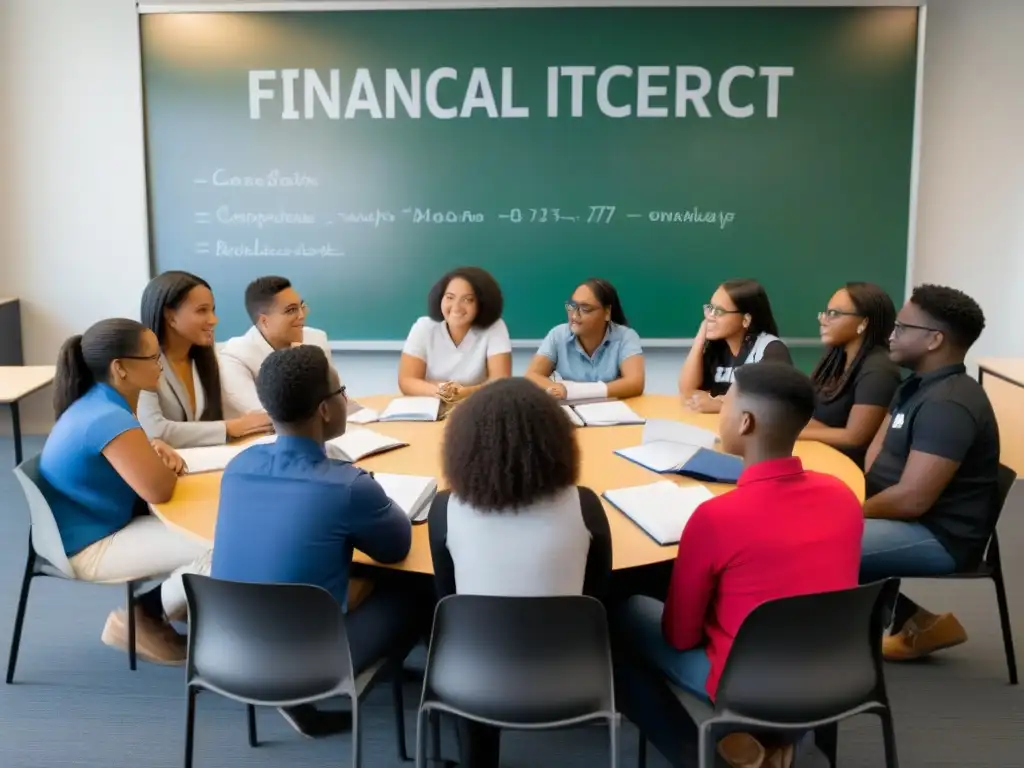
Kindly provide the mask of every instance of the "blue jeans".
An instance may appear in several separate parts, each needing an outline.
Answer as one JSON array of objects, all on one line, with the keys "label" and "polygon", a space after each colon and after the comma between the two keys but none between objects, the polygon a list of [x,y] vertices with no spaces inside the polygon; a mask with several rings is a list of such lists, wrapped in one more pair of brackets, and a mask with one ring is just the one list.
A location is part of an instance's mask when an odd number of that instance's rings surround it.
[{"label": "blue jeans", "polygon": [[[956,571],[956,564],[951,555],[926,527],[919,523],[893,520],[870,519],[865,521],[860,572],[860,583],[867,583],[887,578],[943,575]],[[919,607],[912,601],[900,594],[893,609],[891,631],[898,632]]]},{"label": "blue jeans", "polygon": [[672,682],[692,694],[709,701],[706,685],[710,670],[710,662],[703,647],[680,651],[669,645],[662,633],[662,615],[665,604],[650,597],[637,595],[624,602],[618,612],[619,629],[627,640],[631,642],[635,653],[663,674]]}]

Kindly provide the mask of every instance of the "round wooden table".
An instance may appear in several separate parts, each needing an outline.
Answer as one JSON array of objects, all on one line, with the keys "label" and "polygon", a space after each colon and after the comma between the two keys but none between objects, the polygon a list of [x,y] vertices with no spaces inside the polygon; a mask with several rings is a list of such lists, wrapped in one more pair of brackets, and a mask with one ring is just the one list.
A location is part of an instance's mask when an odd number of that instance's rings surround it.
[{"label": "round wooden table", "polygon": [[[696,481],[674,475],[660,475],[614,454],[613,450],[640,444],[642,426],[580,427],[576,432],[581,452],[581,474],[579,482],[600,494],[605,490],[649,483],[668,477],[685,486]],[[443,488],[441,449],[445,421],[432,423],[398,422],[370,424],[368,428],[404,440],[409,446],[361,460],[358,465],[370,471],[435,476]],[[212,544],[219,502],[220,472],[184,476],[178,482],[173,498],[165,504],[152,505],[153,512],[167,524]],[[677,546],[659,546],[621,512],[605,502],[613,543],[613,569],[622,569],[675,559]],[[864,476],[855,463],[834,449],[821,443],[800,441],[795,450],[806,468],[836,476],[848,485],[861,500],[864,496]],[[643,417],[672,419],[713,430],[717,429],[718,416],[692,413],[682,406],[677,396],[647,395],[625,401]],[[403,562],[387,567],[429,574],[433,572],[426,525],[415,525],[411,552]],[[360,403],[380,411],[393,396],[360,397]],[[357,562],[379,565],[358,550],[353,558]],[[709,484],[708,488],[717,494],[727,491],[734,486]]]}]

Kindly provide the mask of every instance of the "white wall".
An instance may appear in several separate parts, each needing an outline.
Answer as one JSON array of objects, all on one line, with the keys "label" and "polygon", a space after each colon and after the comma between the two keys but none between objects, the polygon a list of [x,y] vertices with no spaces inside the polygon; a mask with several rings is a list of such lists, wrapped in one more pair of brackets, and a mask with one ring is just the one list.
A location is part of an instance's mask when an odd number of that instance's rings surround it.
[{"label": "white wall", "polygon": [[[137,22],[134,0],[0,0],[0,193],[0,293],[22,297],[27,363],[51,363],[62,340],[106,315],[137,316],[139,294],[148,277],[147,235]],[[954,284],[974,295],[986,309],[990,325],[975,350],[979,354],[1024,355],[1024,339],[1014,319],[1024,281],[1024,105],[1017,77],[1024,71],[1024,0],[930,0],[927,27],[920,203],[914,280]],[[395,353],[345,354],[344,375],[354,395],[394,390]],[[681,350],[650,353],[648,377],[650,391],[672,392]],[[48,394],[40,394],[26,407],[25,420],[30,428],[43,431],[48,423]],[[520,372],[528,353],[516,357],[516,370]]]}]

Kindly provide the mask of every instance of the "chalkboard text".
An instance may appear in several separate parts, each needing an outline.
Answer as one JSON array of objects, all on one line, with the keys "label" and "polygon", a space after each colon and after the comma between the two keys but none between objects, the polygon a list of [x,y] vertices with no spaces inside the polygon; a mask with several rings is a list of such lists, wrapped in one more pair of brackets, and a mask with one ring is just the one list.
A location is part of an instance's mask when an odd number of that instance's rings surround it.
[{"label": "chalkboard text", "polygon": [[196,185],[211,184],[218,187],[269,188],[315,188],[319,186],[318,179],[301,172],[283,173],[279,169],[274,169],[262,175],[237,175],[232,173],[227,169],[219,168],[209,177],[198,177],[193,180]]},{"label": "chalkboard text", "polygon": [[468,72],[445,66],[431,70],[386,68],[383,73],[360,67],[343,77],[342,69],[318,70],[314,68],[248,71],[249,116],[252,121],[275,116],[282,120],[353,119],[364,117],[383,119],[434,117],[443,120],[481,116],[497,119],[529,118],[532,108],[543,109],[548,118],[565,117],[563,94],[568,97],[568,117],[583,118],[586,104],[594,103],[601,114],[611,118],[708,118],[716,114],[741,120],[760,114],[770,119],[779,117],[781,79],[794,76],[794,67],[734,65],[717,75],[702,66],[641,66],[615,65],[599,69],[591,65],[548,66],[544,106],[517,99],[514,67],[502,67],[500,73],[484,67],[474,67]]}]

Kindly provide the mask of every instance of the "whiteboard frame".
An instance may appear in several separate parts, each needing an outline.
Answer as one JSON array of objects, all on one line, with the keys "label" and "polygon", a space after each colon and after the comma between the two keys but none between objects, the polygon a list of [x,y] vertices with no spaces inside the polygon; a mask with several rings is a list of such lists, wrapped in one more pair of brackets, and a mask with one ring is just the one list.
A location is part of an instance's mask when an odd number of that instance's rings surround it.
[{"label": "whiteboard frame", "polygon": [[[918,7],[917,54],[912,136],[906,266],[904,300],[908,299],[912,290],[915,268],[919,195],[925,53],[928,0],[776,0],[769,2],[762,0],[617,0],[243,0],[234,3],[229,0],[182,0],[178,2],[137,0],[136,7],[140,16],[145,14],[303,11],[308,12],[385,10],[428,10],[524,8],[598,7]],[[391,340],[332,340],[329,347],[336,351],[400,351],[405,341]],[[692,347],[694,338],[640,339],[646,349]],[[820,345],[820,339],[802,337],[783,340],[790,347],[810,347]],[[513,349],[537,348],[542,340],[512,339]]]}]

